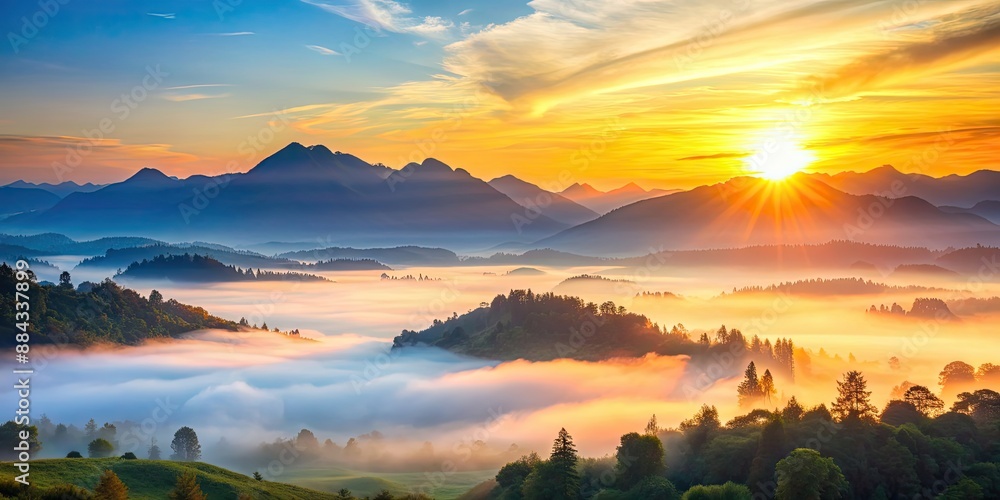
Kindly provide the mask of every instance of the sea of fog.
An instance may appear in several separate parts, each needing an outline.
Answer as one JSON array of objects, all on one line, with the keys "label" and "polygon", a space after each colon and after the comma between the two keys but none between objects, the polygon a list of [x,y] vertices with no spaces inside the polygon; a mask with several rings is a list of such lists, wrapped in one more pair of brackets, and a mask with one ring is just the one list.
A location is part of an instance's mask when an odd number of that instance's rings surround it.
[{"label": "sea of fog", "polygon": [[[569,429],[583,454],[597,456],[613,452],[621,433],[640,430],[654,413],[663,427],[674,427],[704,403],[717,406],[724,422],[741,412],[736,403],[737,376],[706,385],[695,383],[684,356],[603,361],[499,362],[466,358],[430,347],[390,351],[391,339],[403,329],[420,330],[436,319],[463,313],[515,288],[572,293],[597,302],[612,300],[669,327],[680,322],[695,334],[725,326],[773,340],[786,336],[808,352],[807,360],[800,360],[795,381],[777,376],[779,398],[795,397],[806,406],[833,401],[838,377],[850,368],[864,371],[878,407],[885,404],[893,387],[905,381],[937,388],[938,373],[947,362],[999,363],[1000,341],[993,333],[1000,322],[996,315],[969,317],[955,323],[900,321],[872,317],[864,312],[870,305],[897,302],[908,308],[918,293],[878,296],[717,298],[736,287],[805,278],[850,276],[843,272],[756,272],[744,269],[631,269],[538,267],[544,276],[505,276],[514,266],[399,269],[389,275],[428,275],[433,281],[385,281],[377,271],[325,273],[331,283],[241,283],[202,285],[137,282],[124,283],[146,296],[154,287],[166,297],[203,307],[216,316],[298,331],[310,340],[292,340],[280,335],[202,331],[181,340],[131,347],[58,351],[33,377],[32,414],[80,427],[88,420],[147,422],[145,433],[165,444],[176,429],[185,425],[195,428],[207,448],[221,440],[249,445],[295,435],[302,427],[342,445],[348,438],[376,430],[391,439],[449,447],[452,443],[480,440],[495,448],[547,449],[560,427]],[[632,281],[581,286],[559,285],[565,278],[588,272]],[[635,300],[636,292],[668,291],[682,295],[680,300]],[[991,296],[998,290],[987,286],[970,291],[967,282],[946,284],[968,296]],[[74,273],[74,281],[97,280],[110,273]],[[4,391],[2,404],[14,407],[13,393]],[[902,360],[899,367],[889,367],[892,355]],[[72,258],[52,261],[70,268]]]}]

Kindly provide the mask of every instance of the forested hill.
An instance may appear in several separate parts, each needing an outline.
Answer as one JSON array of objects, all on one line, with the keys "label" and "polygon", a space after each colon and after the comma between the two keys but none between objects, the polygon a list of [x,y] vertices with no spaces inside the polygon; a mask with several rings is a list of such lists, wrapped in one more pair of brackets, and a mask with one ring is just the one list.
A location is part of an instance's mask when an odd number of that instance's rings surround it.
[{"label": "forested hill", "polygon": [[[211,315],[204,309],[179,303],[175,299],[164,300],[161,294],[155,291],[147,298],[110,280],[76,290],[69,281],[69,275],[65,274],[67,281],[58,285],[40,285],[32,281],[27,292],[30,308],[28,329],[33,343],[67,343],[84,346],[100,343],[135,345],[149,339],[177,337],[185,333],[206,328],[237,330],[237,324]],[[14,344],[16,332],[20,332],[16,324],[23,321],[23,317],[15,318],[15,287],[19,281],[15,270],[3,263],[0,270],[0,347],[8,347]]]},{"label": "forested hill", "polygon": [[173,281],[196,282],[264,281],[327,281],[322,277],[309,274],[289,272],[276,272],[258,269],[255,271],[249,268],[244,270],[232,265],[227,265],[209,256],[185,254],[181,255],[159,255],[150,260],[144,259],[140,262],[134,262],[115,277],[142,279],[164,279]]}]

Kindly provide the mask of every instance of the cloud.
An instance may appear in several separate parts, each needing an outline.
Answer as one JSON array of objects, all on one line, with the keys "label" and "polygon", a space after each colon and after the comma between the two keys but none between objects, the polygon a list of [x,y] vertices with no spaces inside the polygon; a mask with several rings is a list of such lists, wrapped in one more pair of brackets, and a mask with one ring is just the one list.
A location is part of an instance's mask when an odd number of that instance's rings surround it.
[{"label": "cloud", "polygon": [[[117,139],[88,139],[83,137],[55,136],[0,135],[0,182],[22,179],[37,182],[61,182],[65,180],[102,183],[122,181],[143,166],[153,165],[166,171],[175,166],[189,165],[200,160],[196,155],[176,151],[172,144],[129,144]],[[67,166],[76,157],[79,165],[68,172],[55,170],[52,165],[58,163]]]},{"label": "cloud", "polygon": [[746,157],[748,153],[716,153],[718,154],[704,155],[700,155],[684,157],[676,159],[679,161],[690,161],[701,160],[716,159],[739,158]]},{"label": "cloud", "polygon": [[436,16],[415,17],[409,6],[392,0],[354,0],[346,5],[337,5],[318,0],[302,0],[303,2],[317,7],[325,11],[356,22],[366,25],[379,32],[384,30],[390,32],[411,34],[428,37],[439,37],[448,33],[455,26],[452,21]]},{"label": "cloud", "polygon": [[428,42],[425,40],[421,40],[417,41],[415,41],[414,40],[413,45],[419,47],[427,44]]},{"label": "cloud", "polygon": [[159,13],[147,12],[147,15],[161,18],[166,19],[175,19],[175,13]]},{"label": "cloud", "polygon": [[464,16],[475,11],[471,8],[461,11],[458,15],[459,16]]},{"label": "cloud", "polygon": [[808,87],[817,89],[823,98],[833,98],[851,95],[917,77],[928,72],[940,72],[980,58],[984,60],[1000,48],[1000,21],[997,16],[981,18],[979,9],[967,12],[979,22],[977,24],[962,23],[957,30],[938,33],[930,39],[912,42],[883,52],[865,55],[839,68],[828,76],[816,76],[809,79]]},{"label": "cloud", "polygon": [[305,47],[316,52],[325,56],[337,56],[342,55],[341,53],[325,47],[317,45],[305,45]]},{"label": "cloud", "polygon": [[239,36],[248,36],[255,35],[255,32],[249,31],[244,31],[240,32],[233,32],[217,33],[213,33],[210,35],[226,37]]},{"label": "cloud", "polygon": [[163,90],[176,90],[187,89],[200,88],[223,87],[229,87],[234,86],[231,84],[194,84],[190,85],[167,87]]},{"label": "cloud", "polygon": [[173,102],[184,102],[188,101],[209,99],[226,98],[232,95],[228,93],[218,94],[212,94],[193,93],[189,94],[162,94],[160,98]]}]

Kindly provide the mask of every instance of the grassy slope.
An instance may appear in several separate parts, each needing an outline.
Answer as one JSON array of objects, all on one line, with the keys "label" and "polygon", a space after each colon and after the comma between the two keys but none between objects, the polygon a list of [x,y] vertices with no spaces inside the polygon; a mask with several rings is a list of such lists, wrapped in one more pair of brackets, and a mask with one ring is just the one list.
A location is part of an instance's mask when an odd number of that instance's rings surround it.
[{"label": "grassy slope", "polygon": [[454,472],[443,476],[442,474],[408,473],[362,472],[336,468],[296,468],[286,472],[283,480],[322,491],[335,492],[342,488],[346,488],[360,496],[372,494],[382,489],[386,489],[395,494],[410,493],[416,489],[428,493],[437,500],[452,500],[460,497],[474,487],[495,476],[496,470]]},{"label": "grassy slope", "polygon": [[[128,486],[131,500],[162,500],[174,486],[177,478],[183,471],[192,470],[196,472],[201,489],[211,498],[235,498],[241,493],[247,493],[257,500],[272,499],[276,500],[295,499],[333,499],[334,495],[297,486],[269,481],[259,482],[250,477],[204,463],[190,463],[166,461],[136,460],[123,460],[116,458],[99,459],[49,459],[33,461],[31,469],[31,483],[43,488],[69,483],[91,489],[95,486],[101,473],[109,467]],[[9,476],[15,470],[10,463],[3,463],[0,468],[3,474]]]}]

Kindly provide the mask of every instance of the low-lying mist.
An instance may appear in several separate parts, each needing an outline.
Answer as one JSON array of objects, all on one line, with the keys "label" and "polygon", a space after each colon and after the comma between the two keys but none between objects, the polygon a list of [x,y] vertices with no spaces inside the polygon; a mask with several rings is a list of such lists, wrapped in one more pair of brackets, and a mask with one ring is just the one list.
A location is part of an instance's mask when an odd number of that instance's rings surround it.
[{"label": "low-lying mist", "polygon": [[[118,441],[143,457],[153,437],[166,450],[175,429],[188,425],[197,431],[208,459],[249,469],[237,456],[280,438],[294,438],[303,428],[341,448],[364,434],[371,450],[382,449],[348,464],[362,468],[378,462],[400,469],[428,467],[434,460],[480,441],[487,457],[466,465],[490,467],[529,450],[546,451],[559,428],[569,429],[583,454],[597,456],[613,453],[621,433],[640,430],[653,413],[664,427],[674,427],[705,403],[717,406],[724,421],[749,410],[737,406],[736,389],[743,366],[725,366],[725,378],[705,377],[712,363],[693,366],[685,355],[599,361],[499,362],[467,358],[436,348],[389,349],[392,337],[404,329],[425,329],[433,320],[467,312],[514,288],[573,293],[597,302],[611,300],[664,326],[685,325],[694,340],[725,325],[762,340],[793,339],[795,348],[795,376],[775,372],[777,397],[765,406],[780,407],[793,395],[804,405],[828,404],[836,397],[836,379],[852,368],[864,372],[875,404],[882,408],[895,388],[906,381],[939,390],[938,374],[947,363],[960,360],[975,366],[999,361],[1000,341],[994,334],[1000,313],[986,311],[947,320],[867,313],[870,306],[897,303],[908,310],[916,297],[951,299],[995,296],[996,288],[987,284],[971,290],[966,282],[933,283],[934,290],[897,289],[879,294],[802,295],[777,292],[733,293],[733,288],[775,284],[775,274],[720,269],[682,270],[639,274],[629,269],[540,267],[544,274],[504,276],[512,267],[410,268],[389,275],[424,275],[434,280],[383,280],[374,272],[324,273],[330,283],[247,283],[188,286],[168,283],[128,283],[146,296],[154,287],[166,297],[204,307],[214,315],[284,330],[299,329],[304,340],[263,332],[201,331],[180,340],[126,348],[62,349],[34,376],[33,415],[80,428],[88,421],[118,423]],[[573,276],[599,273],[619,281],[562,283]],[[45,445],[44,455],[60,456],[76,445]],[[789,271],[777,280],[813,279],[821,276]],[[666,292],[670,295],[635,297],[643,292]],[[5,404],[15,403],[9,390],[2,395]],[[850,274],[827,272],[823,278],[845,277]],[[427,455],[427,443],[439,453]]]}]

